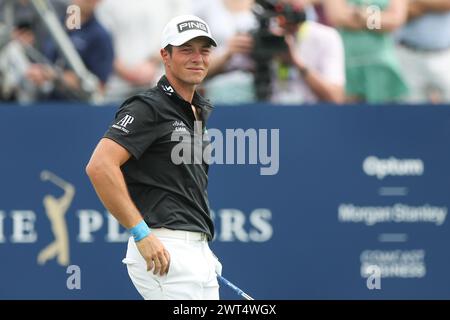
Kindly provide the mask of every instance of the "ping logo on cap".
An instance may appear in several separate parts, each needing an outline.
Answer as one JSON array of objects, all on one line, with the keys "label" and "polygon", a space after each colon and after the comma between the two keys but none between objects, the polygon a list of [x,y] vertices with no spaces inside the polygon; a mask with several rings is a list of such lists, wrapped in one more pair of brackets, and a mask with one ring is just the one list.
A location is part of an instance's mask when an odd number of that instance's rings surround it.
[{"label": "ping logo on cap", "polygon": [[208,29],[206,25],[207,24],[201,23],[203,22],[192,20],[188,20],[190,21],[185,21],[178,24],[177,25],[178,31],[179,33],[190,30],[201,30],[206,32],[207,33],[208,33]]}]

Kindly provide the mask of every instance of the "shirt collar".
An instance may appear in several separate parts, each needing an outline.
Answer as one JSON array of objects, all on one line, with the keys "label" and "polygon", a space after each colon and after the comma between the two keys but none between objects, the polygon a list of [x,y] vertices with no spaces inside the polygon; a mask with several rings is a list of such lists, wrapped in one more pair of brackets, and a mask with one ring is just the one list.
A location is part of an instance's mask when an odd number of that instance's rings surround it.
[{"label": "shirt collar", "polygon": [[[191,103],[185,100],[177,93],[169,82],[166,76],[162,76],[157,85],[160,90],[170,99],[174,102],[184,107],[191,107]],[[213,108],[212,104],[208,100],[203,97],[196,91],[194,93],[192,104],[205,110],[209,110]]]}]

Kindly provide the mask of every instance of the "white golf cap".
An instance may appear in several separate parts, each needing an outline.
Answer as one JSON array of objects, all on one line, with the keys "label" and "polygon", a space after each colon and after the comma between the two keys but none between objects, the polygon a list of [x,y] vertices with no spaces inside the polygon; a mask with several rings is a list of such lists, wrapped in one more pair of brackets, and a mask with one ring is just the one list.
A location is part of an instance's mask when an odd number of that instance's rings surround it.
[{"label": "white golf cap", "polygon": [[210,39],[213,46],[217,46],[216,42],[212,36],[209,27],[205,21],[198,17],[193,15],[182,15],[174,18],[169,21],[165,27],[163,31],[161,42],[161,48],[164,48],[168,45],[179,46],[194,38],[202,36],[206,37]]}]

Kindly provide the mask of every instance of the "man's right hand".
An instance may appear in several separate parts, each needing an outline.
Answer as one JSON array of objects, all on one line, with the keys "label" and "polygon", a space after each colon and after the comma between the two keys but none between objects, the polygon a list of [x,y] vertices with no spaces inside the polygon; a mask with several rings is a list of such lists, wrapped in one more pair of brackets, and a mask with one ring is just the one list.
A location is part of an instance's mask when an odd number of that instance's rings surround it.
[{"label": "man's right hand", "polygon": [[118,75],[128,82],[133,85],[139,86],[148,85],[154,81],[158,71],[157,61],[151,60],[146,60],[139,63],[133,66],[128,66],[123,61],[117,60],[114,65],[116,71]]},{"label": "man's right hand", "polygon": [[28,69],[26,73],[27,78],[31,81],[38,86],[42,86],[45,82],[50,81],[52,81],[56,76],[56,75],[53,70],[49,66],[42,64],[31,64]]},{"label": "man's right hand", "polygon": [[236,34],[229,39],[227,44],[228,46],[228,51],[231,55],[240,53],[243,54],[248,54],[252,51],[254,43],[252,36],[248,34]]},{"label": "man's right hand", "polygon": [[136,244],[139,251],[145,260],[147,264],[147,271],[153,270],[153,272],[155,275],[159,273],[162,276],[168,273],[169,268],[170,264],[170,255],[158,238],[154,234],[150,234],[150,235],[139,241]]}]

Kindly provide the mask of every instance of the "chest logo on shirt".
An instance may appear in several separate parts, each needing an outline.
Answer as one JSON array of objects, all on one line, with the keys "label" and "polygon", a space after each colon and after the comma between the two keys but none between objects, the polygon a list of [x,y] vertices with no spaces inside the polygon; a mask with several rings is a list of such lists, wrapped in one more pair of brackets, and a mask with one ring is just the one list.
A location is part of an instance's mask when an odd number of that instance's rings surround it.
[{"label": "chest logo on shirt", "polygon": [[174,121],[172,125],[175,129],[174,131],[177,132],[185,132],[187,131],[185,123],[182,121]]},{"label": "chest logo on shirt", "polygon": [[130,132],[128,131],[130,130],[126,129],[127,125],[132,123],[134,121],[134,117],[127,114],[120,120],[116,123],[117,124],[112,125],[112,127],[120,130],[128,134]]}]

